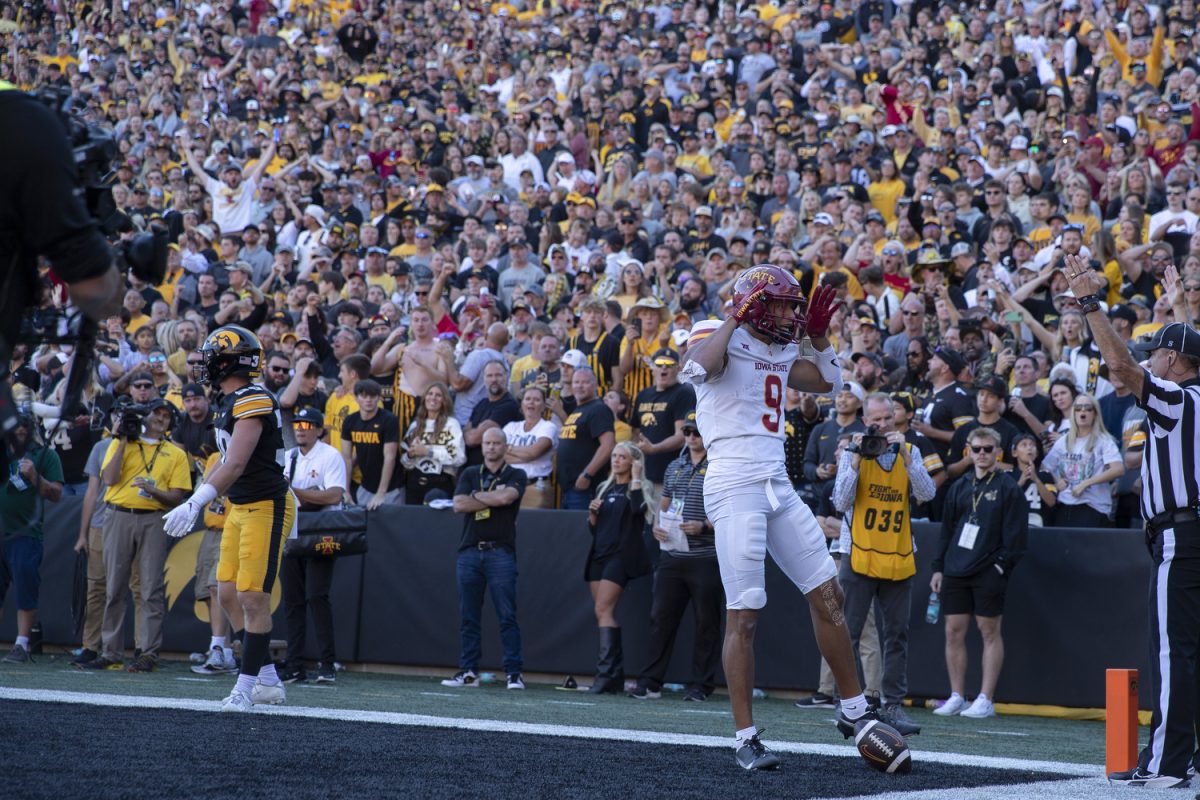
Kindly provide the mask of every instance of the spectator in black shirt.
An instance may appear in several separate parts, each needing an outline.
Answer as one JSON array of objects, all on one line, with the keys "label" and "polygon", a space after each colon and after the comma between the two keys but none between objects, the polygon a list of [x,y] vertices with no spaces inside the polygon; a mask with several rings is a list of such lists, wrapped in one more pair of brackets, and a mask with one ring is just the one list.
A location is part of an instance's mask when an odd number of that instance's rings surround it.
[{"label": "spectator in black shirt", "polygon": [[507,442],[503,432],[494,427],[483,431],[481,441],[484,463],[467,467],[461,472],[453,500],[455,511],[464,515],[464,526],[457,558],[457,578],[461,620],[460,624],[461,650],[458,674],[441,682],[446,687],[464,687],[477,685],[481,645],[480,629],[485,587],[490,593],[497,615],[503,650],[503,665],[507,678],[507,689],[523,690],[521,642],[516,603],[517,563],[515,554],[516,520],[526,483],[526,473],[506,463]]},{"label": "spectator in black shirt", "polygon": [[976,403],[978,414],[972,419],[957,427],[951,440],[946,467],[950,480],[954,480],[969,470],[973,465],[967,442],[969,435],[979,427],[989,427],[1001,436],[1001,450],[997,455],[997,462],[1003,464],[1011,458],[1012,448],[1020,433],[1017,428],[1002,418],[1000,413],[1008,397],[1007,384],[1003,378],[994,375],[976,382]]},{"label": "spectator in black shirt", "polygon": [[588,693],[619,693],[623,688],[624,677],[621,632],[616,619],[616,608],[627,581],[649,572],[649,564],[642,536],[646,521],[646,504],[643,490],[644,458],[640,450],[629,442],[623,442],[612,448],[610,476],[597,488],[596,496],[588,505],[592,543],[585,569],[585,580],[589,583],[600,636],[596,678]]},{"label": "spectator in black shirt", "polygon": [[572,381],[572,390],[577,403],[576,409],[566,419],[560,432],[557,460],[557,478],[561,493],[560,508],[581,510],[588,508],[593,496],[593,489],[605,472],[615,443],[613,412],[596,397],[596,376],[590,369],[576,369]]},{"label": "spectator in black shirt", "polygon": [[467,463],[473,465],[483,463],[483,457],[481,445],[483,433],[492,428],[502,428],[510,422],[519,421],[523,418],[519,405],[508,390],[508,380],[509,374],[504,362],[494,361],[485,365],[482,376],[487,395],[472,410],[467,427],[464,430],[464,441],[466,445]]},{"label": "spectator in black shirt", "polygon": [[811,507],[815,507],[816,497],[804,475],[804,454],[811,433],[822,421],[820,410],[813,395],[788,388],[785,397],[784,416],[786,437],[784,442],[785,462],[789,478],[794,488],[803,495]]},{"label": "spectator in black shirt", "polygon": [[196,383],[189,383],[183,387],[182,392],[184,414],[180,418],[172,434],[172,438],[188,455],[192,463],[193,483],[197,485],[195,479],[203,475],[205,460],[217,450],[216,440],[213,425],[215,415],[202,386]]},{"label": "spectator in black shirt", "polygon": [[933,391],[930,401],[923,410],[923,415],[912,423],[913,428],[933,442],[943,462],[947,462],[950,443],[956,429],[975,416],[975,405],[969,394],[958,382],[958,376],[966,367],[966,361],[958,351],[947,347],[938,347],[929,360],[927,375],[932,384]]},{"label": "spectator in black shirt", "polygon": [[[952,485],[946,497],[940,540],[932,565],[933,573],[930,585],[932,591],[942,594],[942,610],[945,615],[947,666],[953,694],[933,713],[945,716],[961,714],[972,719],[994,716],[993,694],[1004,659],[1001,622],[1008,581],[1025,548],[1030,514],[1021,489],[1007,472],[996,468],[1002,437],[992,429],[984,427],[975,429],[968,438],[974,469],[970,475]],[[983,639],[982,686],[974,701],[968,707],[965,690],[967,656],[964,637],[973,614]]]},{"label": "spectator in black shirt", "polygon": [[695,395],[692,386],[678,383],[679,355],[674,349],[662,348],[652,356],[654,385],[641,391],[635,400],[632,421],[635,442],[645,457],[646,478],[654,487],[655,497],[659,493],[667,466],[677,457],[684,443],[683,425],[686,417],[695,407]]},{"label": "spectator in black shirt", "polygon": [[399,442],[399,422],[393,414],[380,408],[382,391],[378,383],[369,378],[358,380],[353,389],[360,410],[350,414],[343,423],[340,446],[348,477],[356,467],[362,472],[355,496],[356,503],[372,511],[385,504],[397,504],[400,498],[401,470],[397,467]]}]

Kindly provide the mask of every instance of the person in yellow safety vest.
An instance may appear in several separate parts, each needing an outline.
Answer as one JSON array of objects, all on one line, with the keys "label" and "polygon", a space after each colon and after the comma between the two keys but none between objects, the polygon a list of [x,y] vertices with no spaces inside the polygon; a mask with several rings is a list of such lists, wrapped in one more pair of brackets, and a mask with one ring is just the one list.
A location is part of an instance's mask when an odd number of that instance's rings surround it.
[{"label": "person in yellow safety vest", "polygon": [[833,505],[843,513],[841,544],[842,557],[838,576],[845,596],[844,607],[848,629],[856,651],[868,611],[878,601],[877,614],[882,620],[884,661],[882,687],[883,715],[904,737],[921,731],[906,715],[900,704],[907,693],[907,639],[913,576],[916,570],[910,519],[910,493],[919,504],[934,499],[936,486],[924,467],[921,454],[895,428],[891,396],[881,392],[868,396],[864,405],[864,421],[869,431],[855,434],[841,458],[833,491]]}]

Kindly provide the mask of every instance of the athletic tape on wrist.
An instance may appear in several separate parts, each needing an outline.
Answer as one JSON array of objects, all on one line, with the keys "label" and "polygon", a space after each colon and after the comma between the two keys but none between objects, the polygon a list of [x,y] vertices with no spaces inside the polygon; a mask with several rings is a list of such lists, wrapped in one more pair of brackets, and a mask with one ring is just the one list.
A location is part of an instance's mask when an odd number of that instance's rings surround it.
[{"label": "athletic tape on wrist", "polygon": [[823,379],[832,385],[836,386],[841,377],[841,367],[831,344],[824,350],[815,352],[814,361]]}]

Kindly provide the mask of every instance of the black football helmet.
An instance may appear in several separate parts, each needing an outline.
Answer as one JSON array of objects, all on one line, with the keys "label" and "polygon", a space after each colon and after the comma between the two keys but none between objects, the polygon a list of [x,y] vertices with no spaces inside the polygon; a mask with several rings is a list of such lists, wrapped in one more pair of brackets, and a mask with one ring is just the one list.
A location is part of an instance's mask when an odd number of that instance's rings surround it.
[{"label": "black football helmet", "polygon": [[204,359],[204,366],[201,376],[201,382],[215,385],[227,377],[242,376],[253,381],[261,376],[263,349],[260,341],[254,333],[238,325],[225,325],[213,331],[206,339],[200,349]]}]

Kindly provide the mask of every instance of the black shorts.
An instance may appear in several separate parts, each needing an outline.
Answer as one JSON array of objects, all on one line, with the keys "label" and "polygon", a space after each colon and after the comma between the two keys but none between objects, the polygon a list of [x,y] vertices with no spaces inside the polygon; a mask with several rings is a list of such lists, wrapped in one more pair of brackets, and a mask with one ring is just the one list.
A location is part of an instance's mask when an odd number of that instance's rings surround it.
[{"label": "black shorts", "polygon": [[1002,615],[1007,588],[1008,579],[1006,575],[1001,575],[993,565],[974,575],[963,577],[944,576],[941,593],[942,615],[971,614],[980,617],[998,617]]},{"label": "black shorts", "polygon": [[620,556],[616,555],[598,559],[589,559],[585,573],[585,581],[592,582],[602,580],[607,580],[618,584],[623,587],[627,584],[628,578],[622,566]]}]

